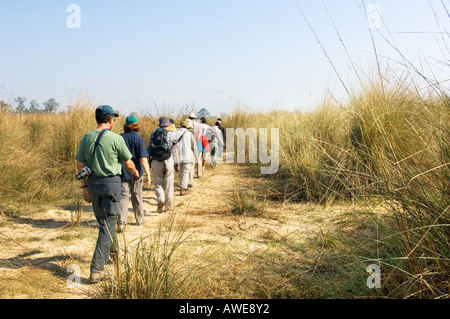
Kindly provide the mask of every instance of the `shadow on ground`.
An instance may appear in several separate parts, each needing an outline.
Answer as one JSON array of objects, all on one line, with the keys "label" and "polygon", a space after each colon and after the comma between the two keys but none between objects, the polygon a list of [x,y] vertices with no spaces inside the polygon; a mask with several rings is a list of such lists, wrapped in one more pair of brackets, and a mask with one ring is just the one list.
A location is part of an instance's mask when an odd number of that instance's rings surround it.
[{"label": "shadow on ground", "polygon": [[[70,274],[62,267],[56,264],[55,262],[73,260],[72,256],[65,254],[48,257],[33,258],[32,256],[42,253],[40,250],[35,250],[30,252],[13,257],[5,259],[0,259],[0,268],[11,269],[15,270],[20,269],[24,267],[33,267],[38,268],[43,270],[47,270],[52,272],[52,274],[64,280],[66,280]],[[90,284],[89,280],[84,278],[80,278],[82,284]],[[78,260],[79,263],[83,261]]]}]

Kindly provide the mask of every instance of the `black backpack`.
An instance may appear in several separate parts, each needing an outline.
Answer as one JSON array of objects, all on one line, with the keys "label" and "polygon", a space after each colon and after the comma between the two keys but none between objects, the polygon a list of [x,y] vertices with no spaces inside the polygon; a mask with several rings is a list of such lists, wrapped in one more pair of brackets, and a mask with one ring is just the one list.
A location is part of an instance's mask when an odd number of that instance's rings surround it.
[{"label": "black backpack", "polygon": [[170,146],[168,144],[167,139],[168,133],[167,129],[161,128],[157,128],[154,132],[152,137],[149,142],[148,152],[150,157],[154,160],[162,161],[166,160],[170,158],[172,153]]}]

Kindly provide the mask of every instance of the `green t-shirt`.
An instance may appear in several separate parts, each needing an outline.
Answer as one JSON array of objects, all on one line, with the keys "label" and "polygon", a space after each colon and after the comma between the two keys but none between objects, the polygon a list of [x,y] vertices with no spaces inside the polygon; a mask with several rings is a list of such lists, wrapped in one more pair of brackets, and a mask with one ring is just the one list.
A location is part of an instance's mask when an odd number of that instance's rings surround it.
[{"label": "green t-shirt", "polygon": [[95,142],[101,130],[95,129],[83,135],[76,157],[75,157],[77,161],[84,163],[91,169],[93,175],[102,177],[109,176],[120,175],[122,171],[122,167],[121,162],[126,161],[132,158],[132,155],[127,146],[122,136],[121,136],[110,131],[106,131],[101,138],[94,155],[93,154]]}]

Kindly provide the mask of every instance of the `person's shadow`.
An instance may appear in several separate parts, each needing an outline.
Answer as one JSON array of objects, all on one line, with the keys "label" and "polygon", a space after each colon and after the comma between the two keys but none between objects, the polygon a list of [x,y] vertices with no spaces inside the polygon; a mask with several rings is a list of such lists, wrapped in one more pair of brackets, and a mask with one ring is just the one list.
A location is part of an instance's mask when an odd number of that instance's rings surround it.
[{"label": "person's shadow", "polygon": [[[31,256],[42,253],[41,251],[37,250],[33,250],[33,251],[13,257],[5,259],[0,259],[0,267],[7,269],[20,269],[24,267],[34,267],[42,269],[51,271],[54,275],[64,280],[67,280],[71,273],[67,271],[63,268],[54,262],[69,260],[67,259],[73,259],[73,257],[69,255],[58,255],[50,257],[46,257],[32,258]],[[90,282],[89,280],[80,276],[80,283],[89,284]],[[80,263],[84,261],[78,261]],[[75,259],[74,263],[77,261]]]}]

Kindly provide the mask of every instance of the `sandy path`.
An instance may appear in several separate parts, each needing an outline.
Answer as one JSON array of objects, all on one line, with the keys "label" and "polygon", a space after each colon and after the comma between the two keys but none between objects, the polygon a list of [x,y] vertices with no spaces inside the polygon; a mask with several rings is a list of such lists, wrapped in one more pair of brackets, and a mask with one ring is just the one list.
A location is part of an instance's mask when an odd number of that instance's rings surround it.
[{"label": "sandy path", "polygon": [[[194,259],[207,251],[214,251],[214,256],[221,260],[222,266],[217,268],[218,272],[237,267],[236,261],[243,260],[250,254],[266,251],[270,242],[287,238],[298,241],[320,232],[324,219],[336,213],[336,209],[324,210],[318,215],[316,208],[303,204],[293,204],[269,201],[260,204],[264,209],[264,217],[232,216],[229,212],[230,202],[237,187],[250,196],[257,185],[260,191],[264,181],[248,175],[248,167],[235,164],[221,164],[214,169],[208,167],[203,178],[194,180],[194,186],[189,195],[179,197],[179,173],[176,174],[175,189],[175,214],[189,235],[184,247]],[[0,216],[0,298],[89,298],[96,288],[88,282],[90,263],[97,235],[97,224],[90,205],[85,204],[80,226],[73,226],[72,221],[74,208],[62,207],[17,217]],[[168,213],[157,214],[156,209],[156,198],[153,186],[149,189],[145,189],[143,193],[145,208],[150,214],[143,226],[136,226],[130,203],[127,228],[124,239],[129,243],[158,230],[160,224],[172,216]],[[70,274],[66,271],[70,265],[80,270],[81,284],[74,288],[69,287],[67,281]]]}]

